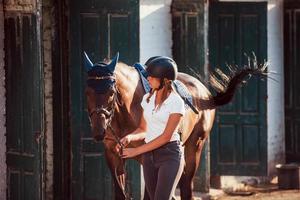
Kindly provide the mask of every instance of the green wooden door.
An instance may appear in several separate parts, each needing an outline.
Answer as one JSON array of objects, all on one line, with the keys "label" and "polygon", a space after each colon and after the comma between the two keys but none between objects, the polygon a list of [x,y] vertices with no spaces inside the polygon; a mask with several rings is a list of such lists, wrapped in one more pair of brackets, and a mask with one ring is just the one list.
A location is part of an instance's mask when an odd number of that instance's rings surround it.
[{"label": "green wooden door", "polygon": [[298,1],[290,1],[285,4],[284,21],[284,48],[284,57],[285,63],[284,67],[285,73],[285,128],[286,150],[286,162],[300,162],[300,84],[297,82],[300,78],[300,44],[299,40],[300,28],[300,5]]},{"label": "green wooden door", "polygon": [[[199,1],[189,0],[185,1],[179,0],[174,0],[172,3],[172,25],[173,47],[172,46],[173,57],[177,64],[180,72],[184,72],[195,76],[195,72],[200,75],[205,81],[205,75],[207,70],[205,69],[204,62],[205,57],[204,50],[204,1]],[[208,192],[209,188],[208,151],[208,145],[206,144],[202,151],[201,159],[199,168],[196,174],[194,181],[194,191]]]},{"label": "green wooden door", "polygon": [[174,0],[172,4],[172,27],[173,45],[172,50],[173,56],[176,62],[179,67],[179,71],[188,73],[192,74],[191,69],[195,71],[201,75],[204,75],[204,16],[204,1],[200,1],[196,2],[192,0],[182,1],[178,0]]},{"label": "green wooden door", "polygon": [[[111,175],[107,166],[104,156],[104,147],[102,143],[94,143],[90,131],[84,91],[86,81],[86,73],[84,68],[82,59],[83,51],[87,52],[93,62],[99,61],[105,58],[111,58],[116,52],[120,52],[120,61],[131,64],[139,60],[139,2],[136,0],[111,0],[81,1],[77,0],[75,1],[70,1],[70,79],[71,105],[71,126],[72,148],[72,181],[72,199],[114,199],[114,194]],[[130,191],[135,199],[140,199],[140,166],[134,161],[127,163],[127,173],[130,178]]]},{"label": "green wooden door", "polygon": [[[267,171],[267,136],[266,113],[266,102],[267,98],[266,83],[258,78],[252,78],[246,85],[238,90],[232,102],[228,105],[217,109],[217,113],[213,131],[211,135],[211,174],[216,175],[266,175]],[[247,58],[243,54],[251,55],[254,51],[259,62],[263,62],[267,57],[267,31],[266,33],[267,21],[266,17],[267,9],[267,2],[247,3],[217,2],[210,3],[209,20],[209,44],[210,54],[209,58],[212,71],[216,66],[228,73],[225,65],[228,64],[242,66],[247,64]]]},{"label": "green wooden door", "polygon": [[43,146],[42,135],[42,106],[43,99],[41,93],[42,89],[40,56],[38,48],[38,41],[37,28],[38,28],[35,15],[30,14],[10,13],[6,13],[5,22],[5,45],[6,93],[6,101],[7,153],[7,199],[25,200],[29,199],[34,200],[42,199],[42,158],[41,147]]}]

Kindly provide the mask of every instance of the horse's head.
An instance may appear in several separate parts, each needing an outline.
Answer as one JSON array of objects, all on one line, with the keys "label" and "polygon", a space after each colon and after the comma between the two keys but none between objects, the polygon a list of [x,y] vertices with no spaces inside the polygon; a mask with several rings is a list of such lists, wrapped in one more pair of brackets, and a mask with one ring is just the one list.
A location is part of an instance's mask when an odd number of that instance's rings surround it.
[{"label": "horse's head", "polygon": [[115,106],[117,100],[116,79],[114,72],[117,62],[118,62],[119,54],[114,57],[110,63],[102,62],[94,64],[91,61],[88,57],[86,53],[84,53],[84,64],[88,75],[87,78],[87,84],[85,92],[87,99],[87,104],[90,121],[91,129],[94,139],[98,141],[103,140],[105,134],[105,130],[109,127],[114,114]]}]

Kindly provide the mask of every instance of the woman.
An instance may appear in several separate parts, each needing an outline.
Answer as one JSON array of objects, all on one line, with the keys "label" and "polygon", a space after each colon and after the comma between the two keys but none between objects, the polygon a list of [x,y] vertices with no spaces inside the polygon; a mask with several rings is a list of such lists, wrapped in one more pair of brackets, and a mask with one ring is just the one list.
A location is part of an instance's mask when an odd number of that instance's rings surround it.
[{"label": "woman", "polygon": [[[184,160],[183,149],[180,142],[180,136],[178,132],[178,128],[185,111],[184,107],[184,103],[180,96],[172,89],[172,81],[176,79],[177,73],[177,65],[171,58],[159,56],[151,58],[146,62],[149,82],[151,87],[150,93],[144,95],[141,105],[144,111],[139,127],[132,133],[121,139],[121,143],[126,147],[131,141],[145,140],[145,144],[135,148],[126,148],[122,150],[122,158],[129,158],[142,154],[143,162],[143,169],[146,188],[151,200],[166,200],[171,199],[183,171],[184,165]],[[117,151],[120,151],[120,146],[117,144]]]}]

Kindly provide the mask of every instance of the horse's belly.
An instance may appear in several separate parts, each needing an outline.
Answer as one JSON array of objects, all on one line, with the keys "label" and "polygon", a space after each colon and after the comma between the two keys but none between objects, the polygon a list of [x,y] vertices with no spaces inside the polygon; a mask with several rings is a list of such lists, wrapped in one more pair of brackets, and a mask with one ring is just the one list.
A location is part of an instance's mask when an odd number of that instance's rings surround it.
[{"label": "horse's belly", "polygon": [[185,112],[184,118],[182,122],[180,130],[181,134],[181,139],[183,143],[185,143],[187,139],[188,139],[192,132],[195,126],[199,120],[200,114],[198,115],[194,113],[190,108],[186,113]]}]

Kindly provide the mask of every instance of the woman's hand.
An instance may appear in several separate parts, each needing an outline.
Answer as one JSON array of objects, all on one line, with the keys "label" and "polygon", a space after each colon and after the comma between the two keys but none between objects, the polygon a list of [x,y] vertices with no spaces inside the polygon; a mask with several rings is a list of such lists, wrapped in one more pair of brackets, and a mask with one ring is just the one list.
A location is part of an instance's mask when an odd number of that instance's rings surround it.
[{"label": "woman's hand", "polygon": [[120,140],[121,144],[123,144],[123,147],[125,147],[130,143],[132,138],[130,134],[128,135],[127,135]]},{"label": "woman's hand", "polygon": [[140,154],[138,150],[136,149],[138,148],[125,148],[124,150],[123,148],[122,157],[123,158],[131,158],[136,156]]},{"label": "woman's hand", "polygon": [[131,141],[131,135],[129,135],[131,134],[127,135],[120,140],[120,142],[122,145],[122,146],[118,143],[115,148],[115,151],[120,154],[121,154],[121,151],[122,147],[126,147]]}]

